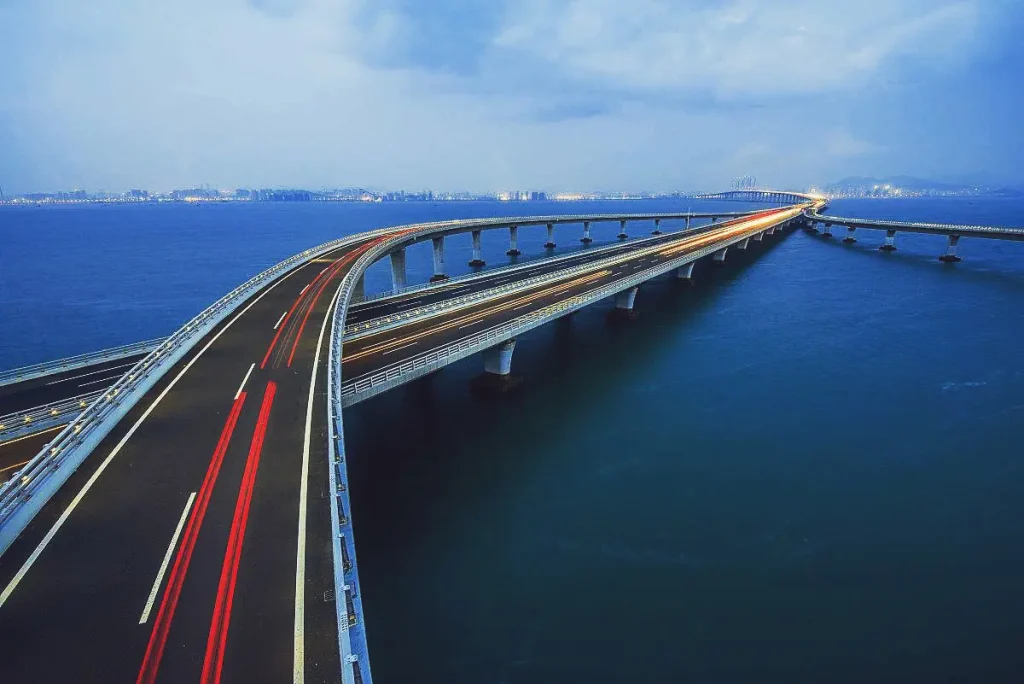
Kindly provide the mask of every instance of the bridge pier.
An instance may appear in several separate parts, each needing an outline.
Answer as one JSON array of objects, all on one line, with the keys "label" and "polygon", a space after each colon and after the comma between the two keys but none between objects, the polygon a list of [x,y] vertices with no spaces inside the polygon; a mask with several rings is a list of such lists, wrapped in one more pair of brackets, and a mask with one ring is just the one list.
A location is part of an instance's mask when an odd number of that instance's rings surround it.
[{"label": "bridge pier", "polygon": [[713,216],[711,219],[711,223],[717,223],[718,218],[717,216]]},{"label": "bridge pier", "polygon": [[693,284],[692,274],[695,262],[690,262],[676,269],[676,278],[679,280],[683,280],[690,284]]},{"label": "bridge pier", "polygon": [[821,237],[829,238],[833,237],[831,230],[831,223],[825,223],[823,231],[821,233]]},{"label": "bridge pier", "polygon": [[765,231],[761,231],[754,236],[753,237],[754,240],[758,242],[762,242],[764,237]]},{"label": "bridge pier", "polygon": [[855,226],[847,226],[847,236],[843,238],[842,242],[846,244],[852,244],[857,241],[854,235],[856,228]]},{"label": "bridge pier", "polygon": [[885,243],[879,247],[879,251],[889,252],[896,251],[897,249],[894,243],[896,234],[896,230],[890,229],[886,231]]},{"label": "bridge pier", "polygon": [[616,236],[620,239],[624,239],[628,238],[628,234],[626,232],[626,220],[620,220],[620,233]]},{"label": "bridge pier", "polygon": [[726,254],[729,247],[725,247],[720,250],[716,251],[713,256],[713,263],[719,266],[724,265]]},{"label": "bridge pier", "polygon": [[614,320],[632,319],[637,315],[634,309],[635,298],[638,291],[638,285],[615,294],[615,307],[610,313],[610,318]]},{"label": "bridge pier", "polygon": [[520,385],[523,378],[511,375],[511,362],[516,342],[515,337],[483,352],[484,364],[484,373],[473,380],[472,387],[474,392],[485,395],[493,395],[502,394]]},{"label": "bridge pier", "polygon": [[957,245],[961,236],[957,235],[949,235],[948,240],[948,244],[946,253],[938,257],[938,260],[945,263],[953,263],[961,261],[961,258],[956,254],[957,250]]},{"label": "bridge pier", "polygon": [[478,230],[471,231],[472,241],[472,258],[468,263],[469,266],[474,267],[481,267],[485,265],[485,262],[482,257],[481,236],[482,231]]},{"label": "bridge pier", "polygon": [[433,252],[433,274],[429,282],[437,282],[447,280],[448,278],[444,271],[444,237],[440,236],[432,238]]},{"label": "bridge pier", "polygon": [[403,248],[389,254],[391,267],[393,287],[395,294],[405,288],[407,284],[406,267],[406,253],[404,248]]},{"label": "bridge pier", "polygon": [[583,221],[583,236],[580,241],[585,244],[589,244],[593,242],[590,231],[590,221]]},{"label": "bridge pier", "polygon": [[517,247],[517,233],[518,229],[517,226],[509,226],[510,249],[505,253],[509,256],[517,256],[521,255],[521,251]]},{"label": "bridge pier", "polygon": [[771,236],[775,234],[776,228],[775,226],[772,226],[765,231],[767,235]]},{"label": "bridge pier", "polygon": [[654,229],[652,232],[653,235],[660,235],[663,233],[660,229],[660,219],[655,219],[654,222]]},{"label": "bridge pier", "polygon": [[691,217],[688,213],[685,219],[685,230],[689,230],[690,229],[690,225]]},{"label": "bridge pier", "polygon": [[817,233],[816,221],[809,221],[807,225],[807,230],[812,233]]},{"label": "bridge pier", "polygon": [[554,249],[556,245],[553,234],[554,228],[554,224],[550,223],[546,224],[547,234],[547,241],[544,245],[545,249]]},{"label": "bridge pier", "polygon": [[748,249],[750,238],[746,238],[741,242],[737,244],[737,249],[741,251],[745,251]]}]

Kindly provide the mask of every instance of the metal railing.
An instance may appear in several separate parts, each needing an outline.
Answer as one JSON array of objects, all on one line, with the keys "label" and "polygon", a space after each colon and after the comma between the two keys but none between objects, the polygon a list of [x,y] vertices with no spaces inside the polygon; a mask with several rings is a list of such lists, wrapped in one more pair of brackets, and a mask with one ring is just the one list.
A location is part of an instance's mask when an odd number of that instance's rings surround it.
[{"label": "metal railing", "polygon": [[72,416],[80,414],[97,398],[103,394],[105,390],[99,390],[37,407],[0,416],[0,443],[45,430],[54,426],[70,422]]},{"label": "metal railing", "polygon": [[180,328],[108,388],[21,470],[19,477],[0,486],[0,555],[4,551],[56,491],[78,467],[89,453],[140,398],[190,349],[219,323],[254,294],[286,272],[324,253],[387,231],[387,229],[341,238],[303,251],[259,273],[232,290]]},{"label": "metal railing", "polygon": [[[523,315],[505,323],[469,336],[450,344],[424,353],[412,359],[397,363],[367,376],[343,383],[341,389],[341,404],[348,406],[438,369],[444,366],[498,344],[559,317],[669,271],[743,241],[771,227],[759,227],[669,261],[651,267],[614,282]],[[791,223],[791,218],[774,225],[776,228]]]},{"label": "metal railing", "polygon": [[0,372],[0,386],[9,385],[57,373],[140,354],[147,354],[159,346],[166,338],[160,338],[78,355]]}]

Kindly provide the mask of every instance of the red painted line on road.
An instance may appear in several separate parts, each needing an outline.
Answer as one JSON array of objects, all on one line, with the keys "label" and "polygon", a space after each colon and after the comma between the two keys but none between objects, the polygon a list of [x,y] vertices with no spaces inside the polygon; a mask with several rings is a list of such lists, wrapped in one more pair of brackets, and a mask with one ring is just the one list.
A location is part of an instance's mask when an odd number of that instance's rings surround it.
[{"label": "red painted line on road", "polygon": [[263,370],[272,353],[279,338],[287,327],[287,324],[296,308],[298,307],[303,298],[303,296],[310,286],[316,283],[323,275],[325,271],[321,271],[311,283],[304,288],[284,317],[278,324],[277,330],[260,365],[260,369]]},{"label": "red painted line on road", "polygon": [[155,682],[170,628],[201,525],[232,434],[246,397],[243,391],[234,402],[213,454],[187,525],[184,537],[178,550],[152,631],[137,679],[137,684],[151,684]]},{"label": "red painted line on road", "polygon": [[316,291],[312,298],[312,302],[309,306],[302,320],[290,352],[287,366],[290,367],[295,355],[297,347],[301,339],[303,331],[308,319],[315,307],[316,303],[324,290],[333,278],[342,268],[364,252],[371,245],[367,245],[365,248],[357,249],[338,262],[321,285]]},{"label": "red painted line on road", "polygon": [[201,679],[201,684],[220,684],[227,636],[242,548],[247,525],[254,486],[268,421],[276,390],[276,384],[271,381],[267,385],[250,448],[242,481],[236,503],[232,525],[218,586],[218,592],[208,638]]}]

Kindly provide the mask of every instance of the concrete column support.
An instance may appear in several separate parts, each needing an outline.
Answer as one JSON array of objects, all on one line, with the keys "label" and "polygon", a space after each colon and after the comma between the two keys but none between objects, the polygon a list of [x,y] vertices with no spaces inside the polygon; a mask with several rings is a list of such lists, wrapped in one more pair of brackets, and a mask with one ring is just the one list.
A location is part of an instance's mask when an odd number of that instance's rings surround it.
[{"label": "concrete column support", "polygon": [[590,221],[583,221],[583,236],[580,241],[585,244],[589,244],[593,242],[590,231]]},{"label": "concrete column support", "polygon": [[480,267],[485,265],[485,262],[482,257],[481,236],[482,231],[476,230],[471,232],[472,242],[472,258],[468,263],[469,266],[474,267]]},{"label": "concrete column support", "polygon": [[407,286],[406,263],[406,250],[403,248],[389,254],[390,258],[393,285],[393,289],[396,293]]},{"label": "concrete column support", "polygon": [[961,258],[956,254],[957,250],[957,247],[960,237],[959,235],[950,235],[948,239],[948,244],[946,253],[938,257],[939,261],[946,263],[953,263],[961,261]]},{"label": "concrete column support", "polygon": [[352,297],[352,302],[357,302],[365,299],[365,272],[357,280],[353,288]]},{"label": "concrete column support", "polygon": [[896,231],[891,229],[886,231],[885,243],[879,247],[879,251],[889,252],[896,251],[897,249],[894,243],[896,235]]},{"label": "concrete column support", "polygon": [[843,238],[842,242],[846,244],[852,244],[857,241],[854,236],[856,228],[855,226],[847,226],[847,236]]},{"label": "concrete column support", "polygon": [[737,244],[737,249],[741,251],[746,251],[748,248],[750,239],[746,238],[741,242]]},{"label": "concrete column support", "polygon": [[638,291],[638,286],[635,286],[616,294],[615,301],[615,305],[617,309],[629,311],[633,310],[636,295]]},{"label": "concrete column support", "polygon": [[544,246],[547,249],[554,249],[556,246],[553,233],[554,229],[554,224],[550,223],[546,224],[547,234],[547,241]]},{"label": "concrete column support", "polygon": [[776,230],[776,226],[772,226],[772,227],[766,230],[766,234],[770,236],[774,234]]},{"label": "concrete column support", "polygon": [[506,376],[510,374],[511,370],[511,362],[516,342],[516,339],[511,339],[484,351],[484,368],[486,373],[495,375]]},{"label": "concrete column support", "polygon": [[517,256],[521,255],[521,251],[517,247],[517,234],[518,230],[517,226],[509,226],[510,249],[505,253],[509,256]]},{"label": "concrete column support", "polygon": [[682,266],[681,266],[676,269],[676,278],[681,280],[692,281],[692,274],[695,262],[690,262]]},{"label": "concrete column support", "polygon": [[711,220],[711,223],[717,223],[718,218],[717,216],[713,216]]},{"label": "concrete column support", "polygon": [[624,239],[628,238],[628,234],[626,232],[626,220],[620,220],[620,233],[616,236],[620,239]]},{"label": "concrete column support", "polygon": [[822,237],[831,238],[833,235],[831,231],[831,224],[825,222],[823,231],[821,233]]},{"label": "concrete column support", "polygon": [[429,282],[438,282],[449,278],[445,273],[444,262],[444,237],[441,236],[432,238],[433,252],[433,274]]},{"label": "concrete column support", "polygon": [[663,233],[660,229],[660,219],[655,219],[654,222],[654,229],[652,232],[653,235],[659,235]]},{"label": "concrete column support", "polygon": [[758,233],[752,238],[756,241],[759,242],[763,241],[764,235],[764,231]]},{"label": "concrete column support", "polygon": [[818,232],[817,231],[816,222],[814,221],[810,221],[807,226],[808,231],[814,233]]},{"label": "concrete column support", "polygon": [[713,262],[717,265],[723,265],[725,261],[726,255],[728,248],[726,247],[714,253],[713,258]]},{"label": "concrete column support", "polygon": [[685,225],[685,229],[689,231],[690,225],[691,217],[689,214],[686,216]]}]

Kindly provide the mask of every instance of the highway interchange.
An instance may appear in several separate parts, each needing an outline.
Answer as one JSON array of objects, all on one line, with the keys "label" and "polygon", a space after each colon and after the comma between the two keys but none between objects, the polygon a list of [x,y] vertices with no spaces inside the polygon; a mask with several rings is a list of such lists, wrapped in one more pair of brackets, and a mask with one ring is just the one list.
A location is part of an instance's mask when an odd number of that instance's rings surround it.
[{"label": "highway interchange", "polygon": [[[326,397],[328,327],[342,280],[359,257],[386,239],[378,236],[348,244],[300,266],[270,284],[202,339],[126,414],[0,559],[0,624],[4,628],[3,669],[6,681],[102,681],[173,682],[338,681],[340,671],[335,605],[324,599],[334,585],[330,512],[321,493],[327,490]],[[475,332],[603,286],[692,252],[798,216],[799,209],[782,209],[766,217],[738,219],[702,229],[624,243],[607,250],[586,251],[558,263],[532,263],[513,273],[496,274],[351,308],[349,325],[475,293],[485,296],[406,320],[403,324],[345,339],[343,369],[345,380],[364,377]],[[58,379],[55,385],[89,382],[124,369],[111,367],[95,374]],[[488,289],[542,275],[545,281],[489,296]],[[593,262],[593,268],[561,271]]]}]

